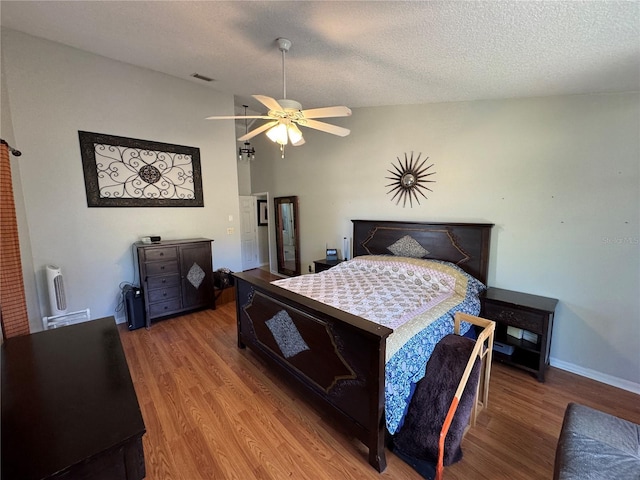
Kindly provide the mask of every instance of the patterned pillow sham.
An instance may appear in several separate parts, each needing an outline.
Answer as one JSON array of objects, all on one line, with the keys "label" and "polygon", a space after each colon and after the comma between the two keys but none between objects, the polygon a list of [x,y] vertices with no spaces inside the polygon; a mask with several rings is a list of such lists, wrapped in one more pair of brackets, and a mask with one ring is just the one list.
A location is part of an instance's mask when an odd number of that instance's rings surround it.
[{"label": "patterned pillow sham", "polygon": [[422,258],[430,253],[427,250],[421,246],[419,242],[409,235],[406,235],[387,247],[388,250],[397,256],[413,258]]},{"label": "patterned pillow sham", "polygon": [[352,260],[373,260],[404,261],[410,263],[423,265],[428,268],[430,264],[433,265],[437,265],[439,270],[445,270],[450,269],[464,276],[467,280],[468,293],[477,295],[483,292],[487,288],[484,284],[457,265],[447,261],[433,259],[419,258],[402,255],[367,255],[356,257]]}]

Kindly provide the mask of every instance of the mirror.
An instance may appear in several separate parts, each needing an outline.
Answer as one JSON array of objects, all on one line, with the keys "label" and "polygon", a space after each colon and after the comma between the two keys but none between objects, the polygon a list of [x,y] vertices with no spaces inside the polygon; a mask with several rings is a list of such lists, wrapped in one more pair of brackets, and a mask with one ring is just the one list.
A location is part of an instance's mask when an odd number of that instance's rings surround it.
[{"label": "mirror", "polygon": [[278,272],[290,276],[296,276],[301,274],[300,263],[299,231],[298,226],[298,201],[297,196],[292,196],[288,197],[278,197],[274,199],[275,205],[275,220]]},{"label": "mirror", "polygon": [[411,188],[415,185],[416,179],[413,173],[409,172],[404,174],[401,178],[401,182],[403,187],[407,188]]}]

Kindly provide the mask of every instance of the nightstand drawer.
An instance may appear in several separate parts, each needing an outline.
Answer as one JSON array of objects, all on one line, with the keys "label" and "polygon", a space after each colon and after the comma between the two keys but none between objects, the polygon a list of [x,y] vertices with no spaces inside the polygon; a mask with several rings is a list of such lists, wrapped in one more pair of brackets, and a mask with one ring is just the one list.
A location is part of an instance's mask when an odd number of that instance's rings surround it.
[{"label": "nightstand drawer", "polygon": [[179,285],[174,287],[166,288],[162,288],[154,290],[150,290],[148,293],[148,298],[150,303],[153,303],[161,301],[166,301],[174,299],[179,298],[181,291]]},{"label": "nightstand drawer", "polygon": [[501,305],[485,302],[483,315],[486,318],[497,321],[512,326],[524,329],[537,334],[542,334],[544,330],[544,316],[538,313],[530,312]]},{"label": "nightstand drawer", "polygon": [[177,259],[177,251],[175,247],[160,247],[158,248],[149,248],[144,251],[145,260],[148,261],[164,260]]},{"label": "nightstand drawer", "polygon": [[145,265],[147,275],[149,276],[167,274],[179,274],[179,269],[177,260],[170,260],[172,261],[156,262],[150,262]]}]

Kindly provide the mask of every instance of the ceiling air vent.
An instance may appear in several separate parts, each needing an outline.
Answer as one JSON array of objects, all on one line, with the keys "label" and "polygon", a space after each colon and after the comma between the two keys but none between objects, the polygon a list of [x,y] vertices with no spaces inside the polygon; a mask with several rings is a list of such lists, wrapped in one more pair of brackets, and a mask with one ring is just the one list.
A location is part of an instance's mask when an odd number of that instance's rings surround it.
[{"label": "ceiling air vent", "polygon": [[193,73],[192,75],[191,73],[191,77],[208,82],[212,82],[214,79],[208,77],[197,73]]}]

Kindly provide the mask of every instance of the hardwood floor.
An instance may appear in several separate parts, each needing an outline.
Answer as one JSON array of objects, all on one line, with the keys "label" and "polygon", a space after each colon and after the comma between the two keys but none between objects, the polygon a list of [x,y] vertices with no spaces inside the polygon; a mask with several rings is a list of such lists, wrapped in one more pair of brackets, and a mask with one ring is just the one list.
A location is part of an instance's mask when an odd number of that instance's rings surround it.
[{"label": "hardwood floor", "polygon": [[[366,449],[360,442],[343,434],[339,425],[324,418],[280,379],[270,372],[250,350],[237,348],[235,304],[230,301],[216,308],[154,323],[149,330],[128,331],[121,325],[121,337],[147,430],[143,438],[147,480],[187,479],[375,479],[379,478],[420,479],[420,475],[388,451],[388,467],[379,475],[367,462]],[[552,479],[555,448],[567,402],[576,401],[640,423],[640,396],[553,368],[549,370],[546,383],[542,384],[527,373],[494,363],[490,385],[489,407],[479,414],[477,426],[468,432],[462,444],[464,455],[462,461],[445,469],[445,480]]]}]

